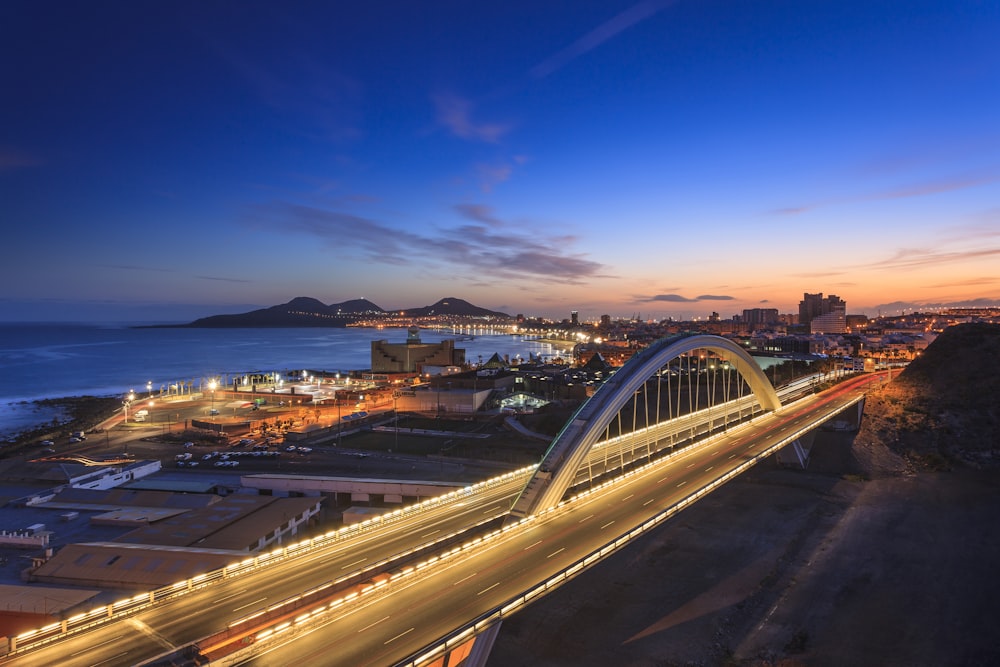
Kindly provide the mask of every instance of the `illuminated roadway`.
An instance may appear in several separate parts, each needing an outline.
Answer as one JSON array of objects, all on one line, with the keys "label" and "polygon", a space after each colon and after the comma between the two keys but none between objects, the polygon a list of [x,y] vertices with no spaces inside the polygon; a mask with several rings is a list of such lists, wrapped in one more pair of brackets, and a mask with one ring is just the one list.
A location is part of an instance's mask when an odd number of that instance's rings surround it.
[{"label": "illuminated roadway", "polygon": [[373,595],[371,601],[348,608],[334,620],[244,664],[273,666],[295,664],[354,665],[390,665],[400,663],[448,633],[509,602],[519,592],[530,589],[656,515],[804,427],[829,418],[851,403],[861,387],[878,378],[866,376],[847,381],[822,395],[799,400],[794,407],[766,417],[753,428],[739,429],[700,446],[679,452],[667,462],[648,469],[528,521],[467,556],[444,561],[440,567],[428,568],[423,575],[403,579],[386,588],[386,593]]},{"label": "illuminated roadway", "polygon": [[[782,440],[802,426],[835,415],[874,376],[865,376],[845,382],[819,396],[807,398],[777,413],[759,417],[754,426],[733,427],[727,435],[681,452],[645,471],[530,520],[470,553],[399,580],[330,616],[319,632],[311,632],[261,655],[250,664],[358,664],[385,665],[400,661],[473,619],[496,608],[621,535]],[[323,549],[216,584],[30,652],[13,656],[4,665],[133,665],[225,628],[231,621],[320,584],[352,573],[392,555],[504,514],[529,475],[525,472],[497,485],[415,516],[412,523],[395,523]]]}]

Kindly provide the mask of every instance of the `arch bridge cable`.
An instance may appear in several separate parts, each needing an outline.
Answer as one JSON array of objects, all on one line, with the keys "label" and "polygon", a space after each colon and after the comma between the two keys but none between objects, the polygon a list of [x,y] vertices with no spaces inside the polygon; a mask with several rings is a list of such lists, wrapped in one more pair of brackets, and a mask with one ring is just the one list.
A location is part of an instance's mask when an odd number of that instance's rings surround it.
[{"label": "arch bridge cable", "polygon": [[593,484],[603,477],[673,451],[766,411],[776,410],[782,406],[774,388],[749,354],[735,343],[722,337],[698,334],[682,334],[657,341],[636,355],[601,385],[591,398],[582,405],[554,439],[537,470],[513,505],[510,518],[518,519],[556,505],[569,489]]}]

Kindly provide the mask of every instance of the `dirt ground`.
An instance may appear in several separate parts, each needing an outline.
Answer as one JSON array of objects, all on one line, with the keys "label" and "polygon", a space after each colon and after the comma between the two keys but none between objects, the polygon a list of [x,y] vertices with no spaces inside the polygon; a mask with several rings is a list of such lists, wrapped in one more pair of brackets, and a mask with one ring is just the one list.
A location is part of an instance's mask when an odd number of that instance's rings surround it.
[{"label": "dirt ground", "polygon": [[818,437],[809,470],[785,470],[767,461],[688,509],[656,531],[504,622],[487,665],[646,666],[701,665],[1000,665],[1000,641],[996,640],[1000,613],[1000,582],[995,575],[1000,549],[1000,475],[959,467],[946,472],[914,472],[906,462],[881,446],[852,445],[852,435],[824,433]]}]

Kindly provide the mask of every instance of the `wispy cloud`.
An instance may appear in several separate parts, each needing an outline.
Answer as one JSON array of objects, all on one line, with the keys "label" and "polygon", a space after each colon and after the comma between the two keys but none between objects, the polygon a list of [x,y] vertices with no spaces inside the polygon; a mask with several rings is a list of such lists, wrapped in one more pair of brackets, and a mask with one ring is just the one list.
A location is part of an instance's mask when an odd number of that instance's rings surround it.
[{"label": "wispy cloud", "polygon": [[[473,204],[458,205],[455,210],[474,223],[441,229],[434,235],[396,228],[374,219],[288,202],[279,201],[252,207],[246,219],[248,224],[279,225],[284,230],[313,236],[341,249],[351,249],[379,263],[430,268],[443,266],[467,268],[474,267],[477,280],[485,275],[514,281],[527,279],[554,278],[566,284],[581,284],[600,275],[604,266],[581,255],[558,250],[573,243],[574,237],[546,237],[527,231],[516,233],[487,207]],[[502,234],[492,228],[504,228]]]},{"label": "wispy cloud", "polygon": [[945,263],[962,262],[996,256],[1000,256],[1000,248],[979,248],[968,250],[946,251],[938,249],[912,248],[904,248],[898,250],[894,255],[868,268],[887,270],[894,270],[926,266]]},{"label": "wispy cloud", "polygon": [[171,273],[176,273],[174,269],[158,267],[144,266],[125,264],[101,264],[100,267],[120,270],[146,272]]},{"label": "wispy cloud", "polygon": [[439,94],[431,97],[436,109],[436,120],[454,135],[463,139],[492,143],[497,143],[510,129],[510,125],[506,124],[477,121],[472,119],[473,105],[471,101],[453,94]]},{"label": "wispy cloud", "polygon": [[0,171],[14,170],[39,166],[45,163],[43,160],[37,156],[21,151],[8,148],[0,147]]},{"label": "wispy cloud", "polygon": [[484,205],[474,204],[457,204],[453,208],[465,218],[491,225],[499,226],[504,223],[494,215],[492,207]]},{"label": "wispy cloud", "polygon": [[475,169],[479,179],[480,187],[483,192],[488,193],[492,191],[494,187],[509,179],[514,169],[508,164],[497,164],[493,165],[481,163],[476,165]]},{"label": "wispy cloud", "polygon": [[254,282],[254,280],[223,277],[213,276],[197,276],[195,277],[201,280],[216,281],[234,283],[250,283]]},{"label": "wispy cloud", "polygon": [[619,34],[628,28],[654,15],[669,4],[671,0],[646,0],[635,5],[617,15],[583,36],[565,48],[546,59],[531,69],[530,74],[537,79],[546,77]]},{"label": "wispy cloud", "polygon": [[902,186],[861,195],[827,199],[801,205],[773,209],[769,212],[774,215],[797,215],[810,212],[817,209],[835,205],[861,202],[884,201],[934,195],[967,189],[1000,182],[1000,174],[991,172],[970,175],[947,177]]},{"label": "wispy cloud", "polygon": [[934,284],[925,286],[926,288],[933,289],[961,287],[967,287],[989,285],[994,285],[1000,283],[1000,277],[978,277],[954,282]]},{"label": "wispy cloud", "polygon": [[722,295],[701,295],[694,297],[687,297],[677,294],[672,293],[668,294],[661,294],[649,296],[637,296],[633,299],[638,302],[658,302],[681,303],[696,303],[702,301],[728,301],[735,300],[735,297]]}]

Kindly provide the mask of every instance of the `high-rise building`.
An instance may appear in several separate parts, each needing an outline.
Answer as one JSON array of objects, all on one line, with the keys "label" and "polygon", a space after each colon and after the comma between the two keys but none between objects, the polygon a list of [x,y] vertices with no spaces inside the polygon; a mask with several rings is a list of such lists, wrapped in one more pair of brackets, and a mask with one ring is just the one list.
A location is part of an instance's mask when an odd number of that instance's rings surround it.
[{"label": "high-rise building", "polygon": [[578,311],[573,310],[575,311],[571,311],[571,323],[574,327],[575,326],[579,325],[579,320]]},{"label": "high-rise building", "polygon": [[772,326],[780,322],[778,309],[774,308],[754,308],[743,310],[741,321],[747,325],[747,329],[751,331]]},{"label": "high-rise building", "polygon": [[846,329],[846,303],[836,295],[830,295],[824,298],[822,293],[816,294],[804,293],[804,297],[799,306],[799,324],[807,327],[811,333],[844,333]]}]

